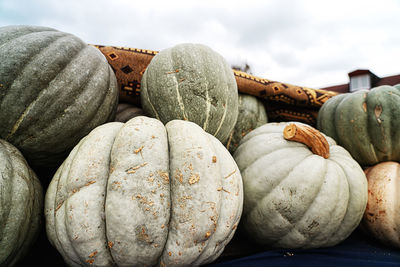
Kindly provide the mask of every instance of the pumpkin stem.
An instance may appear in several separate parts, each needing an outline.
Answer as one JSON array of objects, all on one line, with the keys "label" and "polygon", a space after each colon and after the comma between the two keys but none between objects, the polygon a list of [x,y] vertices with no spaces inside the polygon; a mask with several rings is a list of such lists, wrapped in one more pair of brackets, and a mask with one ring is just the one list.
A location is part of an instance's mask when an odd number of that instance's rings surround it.
[{"label": "pumpkin stem", "polygon": [[324,136],[316,129],[309,126],[303,125],[293,124],[289,124],[284,128],[283,135],[286,140],[299,142],[304,144],[311,149],[313,153],[325,158],[329,158],[329,144]]}]

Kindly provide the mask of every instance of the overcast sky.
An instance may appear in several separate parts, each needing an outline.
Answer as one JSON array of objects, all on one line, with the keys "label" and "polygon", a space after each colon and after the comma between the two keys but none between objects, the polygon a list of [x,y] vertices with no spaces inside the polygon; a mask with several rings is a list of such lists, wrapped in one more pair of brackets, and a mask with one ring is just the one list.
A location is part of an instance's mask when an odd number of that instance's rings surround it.
[{"label": "overcast sky", "polygon": [[158,51],[184,42],[199,43],[207,45],[222,55],[231,64],[249,64],[253,74],[263,78],[309,87],[318,88],[349,82],[347,73],[360,68],[369,69],[377,75],[382,77],[400,73],[400,0],[362,0],[358,1],[346,0],[325,1],[311,0],[277,0],[251,1],[220,0],[184,1],[166,0],[162,1],[106,0],[0,0],[0,26],[23,24],[47,26],[76,35],[87,43],[149,49]]}]

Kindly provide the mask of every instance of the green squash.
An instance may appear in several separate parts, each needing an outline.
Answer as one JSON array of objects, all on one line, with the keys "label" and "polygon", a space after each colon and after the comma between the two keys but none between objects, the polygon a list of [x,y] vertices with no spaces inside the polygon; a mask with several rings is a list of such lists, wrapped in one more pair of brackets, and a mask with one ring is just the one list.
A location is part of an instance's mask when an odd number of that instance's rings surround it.
[{"label": "green squash", "polygon": [[141,81],[141,105],[146,114],[161,120],[164,124],[173,119],[188,120],[196,123],[223,143],[227,140],[236,122],[238,114],[238,94],[236,81],[232,69],[223,57],[208,47],[200,44],[180,44],[170,48],[163,50],[154,57],[148,66]]},{"label": "green squash", "polygon": [[74,35],[58,31],[50,28],[31,26],[7,26],[0,29],[0,137],[15,145],[24,155],[32,166],[42,166],[55,165],[63,160],[67,155],[68,150],[78,143],[80,139],[97,126],[113,119],[115,115],[118,99],[118,89],[115,75],[105,58],[99,50],[85,43]]},{"label": "green squash", "polygon": [[309,126],[299,123],[294,123],[295,127],[305,127],[314,134],[305,134],[304,143],[285,139],[283,132],[290,123],[267,123],[246,135],[235,152],[234,156],[242,175],[244,189],[244,205],[241,226],[250,238],[262,245],[283,248],[313,248],[333,246],[346,239],[359,224],[362,218],[367,202],[367,183],[365,175],[359,164],[355,161],[345,149],[339,146],[329,137],[324,138],[319,132]]},{"label": "green squash", "polygon": [[376,87],[368,91],[366,90],[343,94],[334,97],[328,100],[321,108],[318,115],[317,126],[318,129],[334,139],[338,144],[342,146],[363,166],[371,166],[383,161],[400,161],[400,99],[400,85],[394,86],[382,86]]},{"label": "green squash", "polygon": [[35,241],[40,230],[43,202],[43,194],[42,187],[37,177],[27,163],[20,151],[12,145],[4,140],[0,139],[0,266],[13,266],[24,257],[31,247],[32,243]]},{"label": "green squash", "polygon": [[45,213],[47,234],[50,241],[58,250],[69,265],[74,266],[84,265],[109,266],[152,266],[156,264],[164,265],[195,266],[211,262],[219,256],[234,234],[242,212],[243,196],[241,176],[236,164],[229,152],[216,138],[207,133],[194,123],[175,119],[165,126],[158,120],[139,115],[125,123],[113,122],[97,127],[78,144],[57,171],[48,188],[45,199]]},{"label": "green squash", "polygon": [[233,130],[230,135],[226,145],[229,151],[233,154],[242,138],[248,133],[258,127],[267,123],[268,121],[266,111],[263,102],[256,97],[251,95],[243,94],[239,93],[239,112],[237,121]]}]

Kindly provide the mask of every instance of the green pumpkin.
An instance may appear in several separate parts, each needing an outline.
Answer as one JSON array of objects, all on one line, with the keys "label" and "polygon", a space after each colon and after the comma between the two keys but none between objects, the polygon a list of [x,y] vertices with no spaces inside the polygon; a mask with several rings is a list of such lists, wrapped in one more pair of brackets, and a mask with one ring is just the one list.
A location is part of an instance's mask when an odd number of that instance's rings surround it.
[{"label": "green pumpkin", "polygon": [[243,200],[242,182],[239,170],[231,155],[219,141],[192,122],[173,120],[165,126],[157,119],[141,116],[131,119],[127,123],[113,122],[97,127],[78,144],[57,171],[48,188],[45,199],[46,228],[49,240],[58,250],[69,265],[74,266],[84,265],[109,266],[152,266],[156,264],[163,266],[196,266],[211,262],[219,256],[233,236],[241,215]]},{"label": "green pumpkin", "polygon": [[376,87],[368,91],[364,90],[355,92],[338,95],[328,100],[321,108],[318,115],[317,126],[318,129],[334,139],[340,145],[347,149],[354,158],[363,166],[371,166],[383,161],[400,161],[400,99],[400,84],[395,86],[382,86]]},{"label": "green pumpkin", "polygon": [[242,138],[251,131],[258,127],[267,123],[268,121],[266,111],[263,102],[255,96],[244,94],[239,93],[239,112],[237,121],[233,130],[227,142],[226,148],[233,154]]},{"label": "green pumpkin", "polygon": [[[358,164],[345,149],[335,144],[333,139],[326,137],[325,143],[328,154],[323,157],[312,152],[308,146],[299,142],[286,140],[282,132],[289,123],[267,123],[246,135],[233,155],[242,175],[244,190],[244,205],[241,226],[249,237],[264,246],[284,248],[313,248],[333,246],[346,239],[359,224],[362,218],[367,202],[367,182],[364,172]],[[312,145],[317,144],[313,134],[306,139]],[[299,122],[294,125],[304,125]]]},{"label": "green pumpkin", "polygon": [[0,266],[13,266],[26,255],[37,236],[40,230],[43,202],[43,196],[42,187],[37,177],[27,163],[20,151],[12,145],[4,140],[0,139]]},{"label": "green pumpkin", "polygon": [[196,123],[223,143],[226,141],[236,122],[238,114],[238,94],[236,81],[232,69],[223,57],[208,47],[200,44],[180,44],[170,48],[163,50],[154,57],[148,66],[141,81],[141,105],[146,114],[161,120],[164,124],[173,119],[189,120]]},{"label": "green pumpkin", "polygon": [[118,99],[118,89],[115,75],[105,58],[99,50],[85,43],[74,35],[58,31],[50,28],[31,26],[8,26],[0,28],[0,137],[10,142],[18,148],[32,165],[43,166],[60,163],[67,156],[66,152],[78,143],[80,139],[97,126],[114,118]]}]

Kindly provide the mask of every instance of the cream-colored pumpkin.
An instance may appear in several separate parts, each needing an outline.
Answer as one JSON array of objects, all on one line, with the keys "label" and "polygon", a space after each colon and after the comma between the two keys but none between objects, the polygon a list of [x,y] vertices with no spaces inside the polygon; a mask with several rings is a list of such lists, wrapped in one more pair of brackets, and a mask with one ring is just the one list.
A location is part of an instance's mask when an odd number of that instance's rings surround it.
[{"label": "cream-colored pumpkin", "polygon": [[373,236],[387,245],[400,248],[400,163],[389,161],[385,162],[379,163],[365,170],[368,182],[368,201],[366,210],[363,218],[362,225],[363,229],[372,234]]}]

